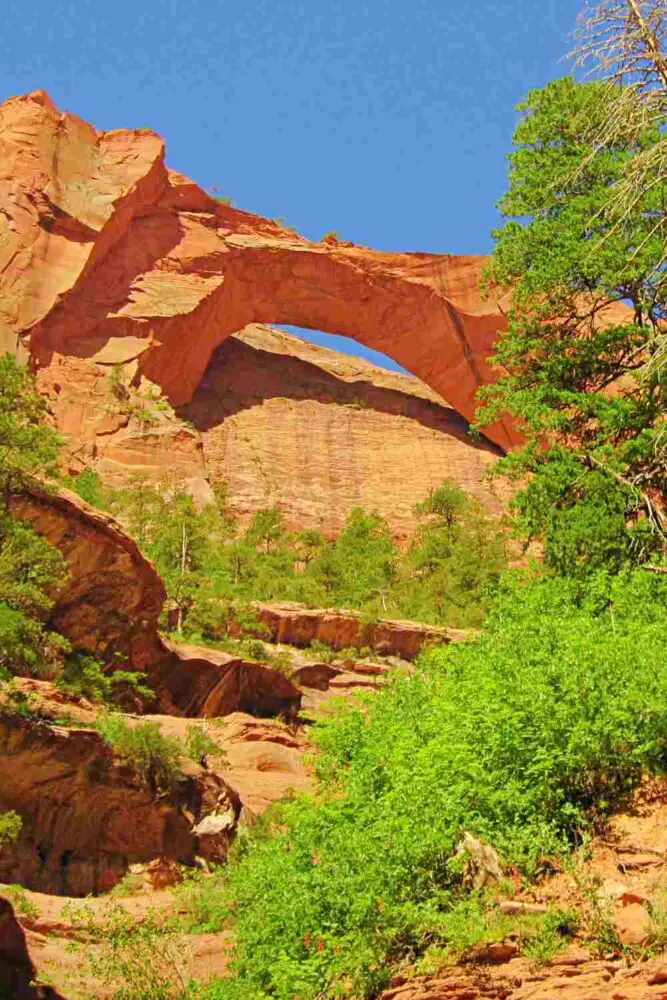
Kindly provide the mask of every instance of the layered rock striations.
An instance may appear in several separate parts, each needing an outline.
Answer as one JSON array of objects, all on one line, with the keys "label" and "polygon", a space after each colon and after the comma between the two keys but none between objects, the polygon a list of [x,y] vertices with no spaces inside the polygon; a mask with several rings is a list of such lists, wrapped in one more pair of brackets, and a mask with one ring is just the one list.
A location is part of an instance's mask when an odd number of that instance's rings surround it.
[{"label": "layered rock striations", "polygon": [[[477,289],[485,258],[444,255],[384,253],[335,241],[312,243],[273,222],[215,201],[186,177],[165,168],[163,140],[149,130],[98,131],[74,115],[61,113],[42,90],[8,100],[0,109],[0,344],[31,357],[37,368],[57,370],[64,359],[124,365],[135,378],[144,376],[160,387],[175,407],[191,401],[215,348],[251,322],[287,323],[346,335],[387,354],[427,383],[466,419],[472,418],[477,387],[494,379],[487,360],[494,339],[505,318],[494,298],[483,301]],[[488,436],[505,449],[511,444],[512,431],[502,424],[488,430]]]},{"label": "layered rock striations", "polygon": [[[180,411],[201,434],[204,467],[209,480],[226,483],[230,506],[243,523],[258,509],[276,504],[289,527],[317,526],[327,535],[337,534],[355,506],[381,514],[398,540],[406,539],[415,529],[414,506],[449,478],[475,497],[496,516],[502,513],[508,487],[487,477],[500,452],[488,442],[471,439],[466,421],[421,381],[306,342],[297,337],[264,326],[252,325],[230,338],[215,351],[192,401]],[[103,458],[98,465],[103,476],[108,474],[109,464]]]},{"label": "layered rock striations", "polygon": [[415,528],[414,506],[447,478],[458,484],[497,516],[502,512],[508,493],[507,484],[487,477],[501,452],[497,446],[469,434],[467,422],[422,381],[306,342],[296,336],[255,323],[229,338],[215,350],[192,400],[175,412],[143,387],[123,386],[126,400],[114,396],[113,368],[68,356],[39,372],[39,383],[65,442],[65,468],[74,475],[91,465],[110,486],[120,487],[140,477],[156,482],[168,478],[182,481],[200,502],[211,498],[211,484],[225,482],[230,507],[244,525],[256,510],[276,504],[289,528],[318,527],[327,535],[338,534],[351,510],[357,506],[383,515],[396,539],[405,539]]}]

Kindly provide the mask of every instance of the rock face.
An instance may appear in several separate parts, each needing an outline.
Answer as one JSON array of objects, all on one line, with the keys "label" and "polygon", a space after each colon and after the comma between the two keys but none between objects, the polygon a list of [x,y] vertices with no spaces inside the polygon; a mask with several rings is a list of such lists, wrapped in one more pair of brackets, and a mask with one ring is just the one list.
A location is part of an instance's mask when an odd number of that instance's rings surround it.
[{"label": "rock face", "polygon": [[[257,509],[277,504],[289,528],[318,527],[327,535],[337,535],[354,506],[383,515],[396,539],[405,540],[415,529],[414,507],[448,477],[499,516],[508,493],[505,485],[485,478],[500,453],[496,446],[470,438],[466,421],[421,381],[317,346],[265,326],[253,325],[226,340],[214,353],[192,401],[180,411],[200,433],[206,475],[213,481],[226,481],[231,509],[245,523]],[[115,448],[113,436],[98,441],[99,471],[104,476],[115,473],[104,448]],[[187,473],[193,483],[197,474],[194,464]],[[177,463],[183,452],[174,448]],[[158,449],[162,438],[154,436]]]},{"label": "rock face", "polygon": [[12,715],[0,715],[0,737],[5,765],[0,776],[0,808],[20,811],[24,823],[18,843],[5,847],[0,855],[0,882],[18,882],[28,888],[55,894],[79,896],[110,889],[123,875],[131,863],[148,861],[158,856],[186,861],[205,851],[197,834],[197,826],[207,815],[231,816],[227,839],[231,840],[240,809],[240,800],[220,777],[192,765],[171,792],[158,798],[129,768],[119,765],[97,732],[80,729],[70,730],[22,720]]},{"label": "rock face", "polygon": [[40,986],[35,983],[37,973],[28,949],[25,933],[14,913],[11,903],[5,897],[0,897],[0,997],[12,998],[12,1000],[63,1000],[62,995],[49,986]]},{"label": "rock face", "polygon": [[301,705],[301,692],[286,676],[264,664],[247,661],[213,649],[180,643],[172,643],[163,638],[162,645],[169,654],[159,671],[154,671],[152,678],[162,705],[173,714],[205,718],[225,716],[235,712],[241,712],[262,717],[278,716],[295,717]]},{"label": "rock face", "polygon": [[[313,243],[270,221],[216,202],[186,177],[165,168],[162,139],[149,130],[120,130],[102,133],[72,114],[61,114],[42,90],[8,100],[0,109],[0,345],[31,356],[37,368],[58,370],[65,359],[88,359],[105,365],[122,364],[136,378],[144,376],[160,387],[175,407],[190,401],[214,351],[231,334],[254,322],[287,323],[346,335],[389,355],[428,384],[467,420],[473,415],[476,389],[494,378],[487,360],[495,336],[505,319],[493,297],[483,302],[477,289],[484,258],[443,255],[383,253],[334,241]],[[502,424],[488,430],[488,436],[503,448],[511,446],[512,429]]]},{"label": "rock face", "polygon": [[244,525],[256,510],[276,504],[289,528],[318,527],[327,535],[337,535],[354,506],[381,513],[399,542],[415,531],[415,506],[447,477],[474,496],[494,515],[501,514],[509,494],[507,483],[486,477],[501,450],[469,435],[467,422],[421,381],[306,342],[293,335],[255,324],[232,336],[216,349],[191,402],[175,412],[146,397],[147,391],[129,388],[126,405],[113,397],[109,367],[85,359],[63,358],[39,372],[39,384],[65,442],[65,467],[74,474],[91,465],[110,486],[121,487],[137,476],[158,482],[169,476],[182,481],[200,502],[211,498],[211,483],[226,482],[230,508]]},{"label": "rock face", "polygon": [[34,487],[22,496],[13,498],[11,508],[13,514],[28,522],[64,555],[70,570],[69,580],[59,593],[51,617],[52,626],[66,636],[74,646],[94,651],[104,658],[110,658],[116,652],[125,655],[136,670],[149,672],[157,657],[157,623],[165,596],[164,585],[152,564],[142,553],[138,546],[113,518],[90,506],[70,491],[48,492]]},{"label": "rock face", "polygon": [[212,650],[169,642],[159,637],[158,622],[165,596],[163,583],[152,564],[114,518],[94,508],[69,491],[51,492],[35,487],[11,502],[12,513],[27,521],[65,556],[69,567],[69,579],[57,596],[50,620],[51,626],[67,637],[73,647],[94,652],[100,659],[112,662],[115,654],[121,654],[128,668],[146,673],[164,711],[185,716],[212,716],[241,711],[260,716],[293,715],[299,710],[300,691],[283,675],[269,667]]},{"label": "rock face", "polygon": [[446,643],[463,639],[469,634],[465,631],[407,621],[388,620],[366,623],[359,612],[341,610],[311,609],[293,602],[271,604],[258,604],[254,606],[256,615],[264,628],[270,641],[298,647],[308,646],[314,641],[320,641],[336,650],[352,647],[368,646],[385,656],[397,656],[407,660],[415,659],[424,644],[430,642]]}]

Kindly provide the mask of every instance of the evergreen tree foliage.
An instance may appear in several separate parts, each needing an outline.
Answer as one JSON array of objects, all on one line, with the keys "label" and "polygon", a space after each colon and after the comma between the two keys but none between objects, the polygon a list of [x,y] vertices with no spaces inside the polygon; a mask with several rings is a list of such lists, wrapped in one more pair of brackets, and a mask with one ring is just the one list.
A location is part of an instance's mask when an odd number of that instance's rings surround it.
[{"label": "evergreen tree foliage", "polygon": [[[503,373],[497,384],[483,390],[482,423],[510,411],[527,437],[525,447],[507,458],[504,469],[517,477],[535,474],[517,502],[522,528],[545,540],[547,565],[577,575],[622,562],[640,563],[665,550],[667,478],[665,400],[666,368],[646,366],[654,345],[654,327],[664,318],[655,278],[663,257],[663,242],[653,223],[667,196],[667,180],[642,194],[621,222],[611,221],[604,208],[632,158],[659,140],[658,126],[647,127],[635,138],[617,137],[597,148],[590,137],[612,111],[614,95],[607,83],[578,84],[566,77],[530,94],[522,106],[510,160],[510,187],[499,205],[508,222],[498,231],[489,279],[512,293],[508,330],[496,343],[496,360]],[[593,528],[597,541],[589,548],[580,541]]]},{"label": "evergreen tree foliage", "polygon": [[117,514],[151,559],[164,579],[177,617],[177,628],[199,640],[220,639],[234,619],[227,619],[224,608],[230,601],[243,605],[254,600],[295,600],[314,606],[331,606],[361,611],[372,618],[391,615],[415,618],[460,627],[480,624],[507,560],[502,529],[473,498],[448,481],[416,508],[419,526],[406,550],[398,548],[383,518],[354,508],[338,536],[328,541],[317,528],[289,533],[276,506],[256,511],[246,529],[240,531],[229,511],[224,491],[219,491],[213,502],[199,509],[183,485],[171,482],[153,484],[139,480],[118,491],[105,490],[93,472],[72,481],[83,495],[101,497],[104,504]]},{"label": "evergreen tree foliage", "polygon": [[28,524],[12,517],[9,512],[11,498],[37,477],[43,478],[53,471],[58,447],[58,437],[44,422],[46,407],[35,386],[33,377],[8,353],[0,357],[0,527],[0,671],[5,678],[14,674],[33,676],[53,672],[69,644],[45,626],[44,621],[52,605],[52,591],[65,577],[64,561],[58,552]]}]

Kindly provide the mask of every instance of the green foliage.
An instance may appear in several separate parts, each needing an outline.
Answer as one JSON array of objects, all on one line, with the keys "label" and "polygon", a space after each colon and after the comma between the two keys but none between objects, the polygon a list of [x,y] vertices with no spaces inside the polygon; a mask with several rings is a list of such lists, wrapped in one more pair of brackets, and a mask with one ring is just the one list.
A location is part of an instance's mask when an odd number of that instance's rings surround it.
[{"label": "green foliage", "polygon": [[76,476],[66,477],[64,483],[86,502],[95,507],[103,509],[108,505],[108,497],[100,476],[94,469],[88,467]]},{"label": "green foliage", "polygon": [[0,602],[0,679],[14,675],[23,676],[49,676],[57,673],[60,665],[62,654],[68,651],[70,645],[62,636],[47,629],[42,622],[11,606],[4,602]]},{"label": "green foliage", "polygon": [[102,713],[95,722],[97,730],[119,759],[132,768],[154,793],[169,789],[180,773],[180,760],[187,750],[178,738],[164,736],[158,722],[144,721],[131,726],[122,715],[111,713]]},{"label": "green foliage", "polygon": [[[506,470],[517,476],[537,474],[518,499],[520,528],[546,541],[547,562],[559,571],[574,575],[646,560],[652,553],[664,551],[667,525],[663,510],[667,491],[665,389],[666,367],[650,365],[664,313],[655,276],[663,271],[664,249],[655,221],[667,196],[667,181],[640,194],[621,220],[611,220],[606,207],[632,159],[657,142],[659,128],[649,128],[631,140],[620,137],[601,144],[593,142],[617,101],[614,88],[598,83],[578,84],[567,78],[530,93],[522,106],[510,160],[510,187],[499,206],[507,222],[497,233],[489,280],[512,294],[507,332],[496,343],[496,361],[503,367],[499,382],[481,392],[485,406],[478,419],[485,424],[511,412],[526,435],[526,448],[505,460]],[[585,535],[594,531],[595,543],[587,550]]]},{"label": "green foliage", "polygon": [[74,694],[83,696],[93,701],[109,703],[121,692],[130,690],[141,696],[149,699],[154,697],[154,691],[140,683],[147,676],[141,673],[120,669],[109,671],[92,655],[78,651],[66,656],[56,684],[63,689]]},{"label": "green foliage", "polygon": [[21,816],[13,810],[0,813],[0,848],[17,840],[21,832],[23,824]]},{"label": "green foliage", "polygon": [[12,884],[2,887],[2,892],[10,901],[15,911],[25,918],[35,921],[40,918],[40,910],[27,895],[25,890],[21,885],[15,884]]},{"label": "green foliage", "polygon": [[109,375],[109,391],[116,401],[123,403],[127,402],[129,398],[129,390],[125,380],[125,373],[123,363],[115,363],[111,368]]},{"label": "green foliage", "polygon": [[140,480],[108,497],[111,507],[157,565],[166,585],[176,616],[176,629],[199,642],[227,643],[226,649],[265,660],[267,651],[228,645],[242,634],[253,633],[262,638],[245,604],[254,600],[297,600],[313,606],[329,605],[360,610],[372,621],[390,613],[463,627],[481,622],[506,560],[502,531],[476,501],[452,484],[446,483],[417,509],[421,524],[407,552],[399,551],[383,518],[354,509],[339,536],[328,542],[316,528],[289,533],[276,506],[256,511],[245,531],[239,532],[228,510],[225,490],[218,490],[214,501],[200,510],[183,486],[165,483],[157,486]]},{"label": "green foliage", "polygon": [[47,410],[46,403],[37,390],[32,376],[10,353],[0,356],[0,499],[6,512],[11,493],[20,490],[21,486],[33,481],[36,474],[44,476],[54,472],[59,442],[57,434],[43,423]]},{"label": "green foliage", "polygon": [[[68,904],[64,912],[86,941],[94,942],[95,948],[87,947],[83,956],[88,973],[105,986],[105,994],[116,1000],[183,1000],[190,995],[188,988],[191,959],[187,944],[182,935],[168,926],[163,918],[157,912],[149,912],[139,920],[115,901],[98,917],[88,906]],[[75,942],[71,946],[71,951],[82,947]]]},{"label": "green foliage", "polygon": [[144,880],[141,874],[128,871],[123,877],[111,890],[110,895],[117,898],[127,898],[141,893],[144,888]]},{"label": "green foliage", "polygon": [[489,601],[507,564],[504,538],[500,527],[483,509],[481,505],[451,483],[445,483],[416,509],[422,521],[407,552],[407,564],[403,571],[401,610],[406,617],[438,622],[458,627],[477,626],[483,621]]},{"label": "green foliage", "polygon": [[198,763],[209,754],[222,754],[216,743],[211,739],[200,725],[190,725],[188,729],[186,738],[185,749],[186,756],[191,760]]},{"label": "green foliage", "polygon": [[[237,850],[235,861],[222,877],[217,920],[234,920],[237,949],[234,978],[211,989],[209,997],[313,1000],[321,996],[373,994],[386,984],[391,963],[415,960],[430,947],[473,946],[488,932],[485,902],[465,887],[454,852],[464,829],[494,846],[505,863],[533,875],[550,858],[581,842],[629,792],[645,771],[662,771],[667,763],[667,638],[664,628],[667,582],[639,571],[614,578],[599,574],[589,588],[550,578],[528,588],[509,577],[479,641],[429,651],[415,675],[398,678],[360,707],[347,707],[332,721],[317,727],[319,790],[316,798],[301,797],[279,806]],[[545,960],[562,932],[571,933],[572,920],[561,915],[526,947],[534,962]]]},{"label": "green foliage", "polygon": [[49,428],[40,423],[46,413],[46,406],[36,389],[33,377],[7,353],[0,358],[0,489],[2,500],[0,515],[0,669],[7,674],[39,675],[53,672],[67,644],[61,637],[48,630],[43,621],[52,604],[51,592],[65,579],[65,565],[61,555],[27,524],[12,518],[8,512],[10,497],[34,480],[37,474],[44,476],[53,471],[59,442],[57,435]]},{"label": "green foliage", "polygon": [[429,946],[416,964],[417,972],[423,975],[437,975],[457,962],[472,954],[483,956],[485,946],[502,941],[511,935],[534,966],[543,965],[566,947],[579,926],[579,917],[575,911],[553,908],[542,914],[506,915],[481,895],[459,900],[442,916],[440,933],[446,940],[446,945],[437,944]]},{"label": "green foliage", "polygon": [[283,229],[289,232],[293,233],[297,233],[297,230],[295,226],[286,224],[286,217],[274,217],[272,221],[277,225]]},{"label": "green foliage", "polygon": [[329,230],[322,236],[322,241],[340,241],[341,237],[339,232],[334,230]]}]

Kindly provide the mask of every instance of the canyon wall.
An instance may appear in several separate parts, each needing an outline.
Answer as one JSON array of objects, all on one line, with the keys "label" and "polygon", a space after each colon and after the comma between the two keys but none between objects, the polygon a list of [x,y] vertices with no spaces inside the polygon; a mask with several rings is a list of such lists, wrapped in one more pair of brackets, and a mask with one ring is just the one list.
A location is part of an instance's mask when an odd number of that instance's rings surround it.
[{"label": "canyon wall", "polygon": [[201,434],[203,460],[208,478],[226,482],[232,511],[245,523],[256,509],[276,504],[289,527],[318,526],[328,536],[340,531],[349,512],[357,506],[383,515],[396,539],[405,540],[415,529],[414,506],[449,478],[475,497],[495,515],[500,515],[508,495],[507,484],[487,478],[501,451],[487,441],[471,439],[466,421],[417,378],[379,368],[365,361],[309,344],[299,338],[256,324],[229,339],[217,349],[191,402],[180,411]]},{"label": "canyon wall", "polygon": [[466,421],[421,381],[306,342],[298,337],[260,325],[250,325],[217,348],[190,403],[179,408],[178,414],[129,388],[127,406],[113,397],[109,369],[91,362],[67,358],[39,373],[39,383],[66,443],[65,467],[74,474],[92,465],[109,485],[119,487],[138,477],[158,482],[166,476],[182,480],[201,502],[211,497],[211,483],[225,483],[231,510],[244,525],[258,509],[276,504],[289,528],[318,527],[328,536],[339,532],[352,508],[359,507],[382,514],[398,541],[406,539],[416,527],[414,507],[447,478],[458,484],[494,514],[499,516],[508,497],[507,483],[487,478],[501,451],[489,442],[471,438]]}]

